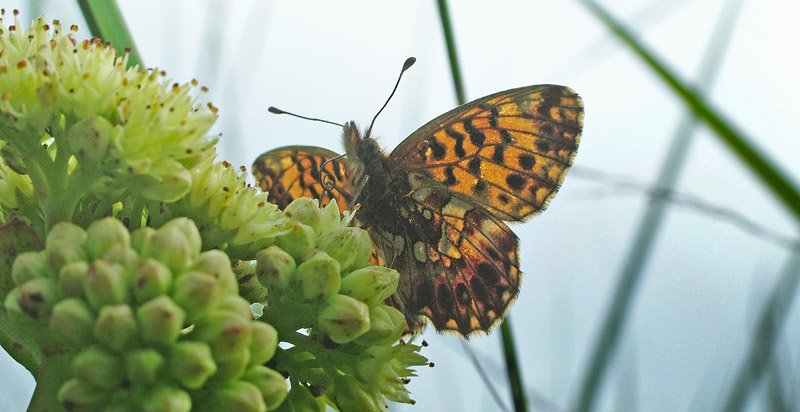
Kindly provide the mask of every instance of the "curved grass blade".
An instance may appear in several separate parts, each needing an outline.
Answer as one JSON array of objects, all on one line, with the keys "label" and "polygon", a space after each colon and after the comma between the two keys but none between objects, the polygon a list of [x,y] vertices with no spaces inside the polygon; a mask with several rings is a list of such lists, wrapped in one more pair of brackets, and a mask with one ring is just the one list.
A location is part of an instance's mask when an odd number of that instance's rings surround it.
[{"label": "curved grass blade", "polygon": [[142,59],[115,0],[77,0],[86,21],[93,36],[101,39],[104,41],[110,41],[120,54],[128,50],[129,54],[127,63],[129,67],[138,66],[144,68]]}]

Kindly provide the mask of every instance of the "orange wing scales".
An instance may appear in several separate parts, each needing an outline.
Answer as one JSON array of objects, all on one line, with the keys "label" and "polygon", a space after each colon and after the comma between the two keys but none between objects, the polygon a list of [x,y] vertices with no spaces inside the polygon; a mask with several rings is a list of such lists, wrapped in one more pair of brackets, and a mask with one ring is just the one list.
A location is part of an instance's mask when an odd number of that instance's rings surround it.
[{"label": "orange wing scales", "polygon": [[322,174],[318,167],[337,154],[321,148],[305,146],[292,146],[267,152],[256,159],[253,170],[261,188],[270,192],[269,200],[283,207],[300,196],[320,198],[323,205],[335,197],[342,211],[360,202],[355,222],[369,232],[374,244],[373,263],[388,264],[401,274],[397,291],[387,302],[404,313],[411,332],[420,332],[429,319],[439,331],[453,331],[466,337],[479,332],[486,332],[500,321],[518,294],[521,280],[518,238],[503,221],[522,221],[544,210],[557,191],[573,160],[580,140],[583,117],[582,101],[574,91],[564,86],[540,85],[510,90],[490,95],[454,109],[432,120],[408,137],[387,157],[371,136],[362,136],[351,121],[344,125],[343,138],[348,160],[328,162]]}]

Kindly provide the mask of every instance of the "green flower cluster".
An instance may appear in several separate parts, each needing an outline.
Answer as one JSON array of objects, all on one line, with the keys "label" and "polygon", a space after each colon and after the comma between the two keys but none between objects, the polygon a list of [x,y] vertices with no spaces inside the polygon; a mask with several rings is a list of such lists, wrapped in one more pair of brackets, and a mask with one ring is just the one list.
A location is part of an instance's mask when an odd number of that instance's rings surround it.
[{"label": "green flower cluster", "polygon": [[[321,210],[315,200],[299,199],[282,211],[267,201],[267,195],[246,183],[246,171],[216,160],[215,138],[206,135],[216,118],[216,107],[197,102],[195,80],[187,84],[170,83],[163,71],[127,69],[125,56],[98,40],[78,41],[56,21],[35,20],[27,31],[0,21],[0,235],[0,327],[17,326],[1,344],[31,371],[38,384],[29,410],[110,411],[266,411],[286,405],[296,411],[319,411],[327,404],[341,411],[376,411],[385,409],[387,400],[412,403],[405,386],[415,366],[427,364],[417,345],[397,343],[406,326],[403,314],[383,302],[395,292],[398,281],[397,271],[369,265],[373,246],[367,232],[349,226],[352,214],[341,217],[335,202]],[[252,309],[263,306],[263,316],[255,321]]]},{"label": "green flower cluster", "polygon": [[43,251],[22,253],[16,258],[11,275],[16,287],[5,298],[5,310],[18,321],[34,321],[47,326],[52,342],[68,349],[73,375],[58,388],[58,400],[65,409],[72,411],[233,411],[262,411],[279,407],[288,393],[285,378],[279,373],[263,365],[273,357],[278,343],[277,330],[266,322],[253,320],[249,302],[238,295],[236,279],[226,254],[216,250],[201,252],[200,236],[193,222],[185,218],[174,219],[159,229],[143,228],[131,233],[116,219],[106,218],[91,224],[86,231],[72,224],[60,223],[51,228]]},{"label": "green flower cluster", "polygon": [[[372,243],[366,231],[348,226],[350,215],[341,220],[335,200],[322,210],[315,199],[298,198],[283,211],[291,220],[291,231],[277,238],[276,244],[257,253],[255,267],[238,268],[239,278],[248,280],[241,287],[254,297],[266,296],[263,319],[277,327],[281,341],[293,344],[289,349],[279,349],[273,364],[276,369],[289,375],[292,386],[291,398],[297,410],[321,410],[322,399],[315,399],[311,394],[321,395],[326,402],[342,411],[383,411],[387,407],[385,399],[400,402],[412,403],[405,386],[413,372],[409,367],[427,364],[427,360],[418,353],[420,346],[402,343],[392,346],[403,335],[406,325],[403,313],[383,303],[396,289],[399,275],[395,270],[371,265]],[[266,290],[262,292],[255,283],[256,277]]]}]

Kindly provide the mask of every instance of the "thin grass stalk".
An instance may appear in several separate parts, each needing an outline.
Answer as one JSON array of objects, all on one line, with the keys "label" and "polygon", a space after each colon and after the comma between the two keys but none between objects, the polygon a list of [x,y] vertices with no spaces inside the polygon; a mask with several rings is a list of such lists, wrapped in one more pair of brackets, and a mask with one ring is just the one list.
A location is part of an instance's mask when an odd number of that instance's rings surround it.
[{"label": "thin grass stalk", "polygon": [[[656,236],[662,225],[668,203],[665,198],[674,188],[687,158],[693,132],[697,124],[697,118],[688,112],[681,121],[657,177],[655,194],[649,199],[647,208],[639,224],[617,284],[612,302],[604,319],[600,334],[594,346],[590,360],[574,402],[571,406],[570,411],[593,411],[596,399],[609,367],[619,346],[619,340],[629,313],[634,294],[642,277],[643,268],[655,246]],[[698,77],[699,87],[708,92],[722,60],[722,56],[733,32],[733,24],[741,7],[742,0],[732,0],[720,18],[706,50]]]},{"label": "thin grass stalk", "polygon": [[[505,360],[512,398],[514,403],[515,411],[519,412],[523,412],[527,411],[527,404],[523,387],[522,378],[518,366],[518,358],[513,341],[509,319],[507,316],[500,326]],[[457,98],[458,104],[461,105],[466,102],[463,81],[456,49],[452,27],[446,0],[437,0],[438,9],[448,52],[450,66],[453,79],[453,83]],[[495,399],[499,406],[503,404],[499,399]],[[485,381],[485,384],[490,387],[492,386],[491,382]],[[494,393],[494,389],[489,392]]]},{"label": "thin grass stalk", "polygon": [[756,330],[752,334],[752,339],[749,351],[726,398],[725,405],[721,410],[727,412],[736,412],[744,409],[750,396],[756,387],[760,384],[771,361],[775,350],[776,344],[787,318],[800,282],[800,249],[792,251],[780,278],[771,292],[770,297],[761,314]]},{"label": "thin grass stalk", "polygon": [[136,47],[125,20],[120,11],[115,0],[77,0],[83,15],[93,36],[101,39],[104,41],[110,41],[120,54],[128,50],[128,67],[138,66],[144,68],[143,61]]},{"label": "thin grass stalk", "polygon": [[663,62],[647,49],[618,21],[593,0],[580,0],[586,7],[640,57],[679,96],[701,121],[708,125],[722,141],[765,185],[795,217],[796,222],[800,223],[800,190],[792,179],[772,161],[747,137],[733,126],[732,122],[725,118],[715,109],[698,93],[677,77]]}]

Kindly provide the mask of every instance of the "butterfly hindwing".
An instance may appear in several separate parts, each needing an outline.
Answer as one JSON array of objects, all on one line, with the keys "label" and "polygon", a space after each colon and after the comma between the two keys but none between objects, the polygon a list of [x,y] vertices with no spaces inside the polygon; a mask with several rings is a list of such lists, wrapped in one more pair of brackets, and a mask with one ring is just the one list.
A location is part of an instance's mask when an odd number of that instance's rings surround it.
[{"label": "butterfly hindwing", "polygon": [[402,142],[390,155],[394,163],[405,169],[424,173],[450,190],[467,196],[497,217],[509,221],[521,221],[545,209],[549,200],[554,196],[574,157],[580,138],[583,114],[582,100],[575,92],[565,86],[539,85],[509,90],[488,96],[459,107],[427,123]]},{"label": "butterfly hindwing", "polygon": [[[340,210],[344,211],[350,207],[348,200],[343,194],[349,192],[348,179],[348,171],[344,163],[335,160],[327,163],[321,176],[320,168],[326,161],[337,156],[335,152],[322,148],[313,146],[287,146],[266,152],[258,157],[252,166],[254,176],[261,189],[269,193],[269,201],[276,204],[282,209],[295,199],[301,197],[308,197],[320,200],[321,206],[327,205],[332,198],[336,198]],[[330,183],[335,184],[336,190],[323,190],[323,178],[328,179],[334,179]]]}]

